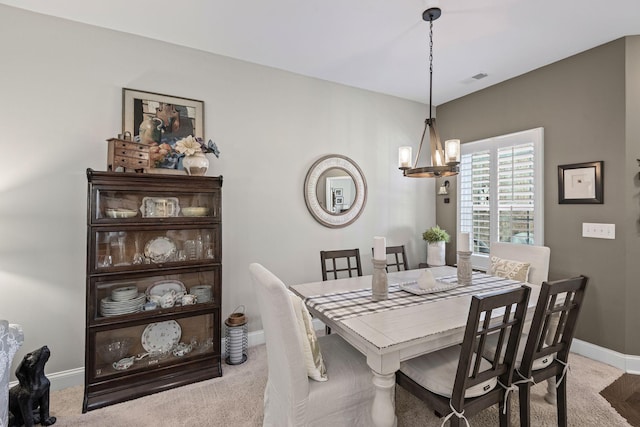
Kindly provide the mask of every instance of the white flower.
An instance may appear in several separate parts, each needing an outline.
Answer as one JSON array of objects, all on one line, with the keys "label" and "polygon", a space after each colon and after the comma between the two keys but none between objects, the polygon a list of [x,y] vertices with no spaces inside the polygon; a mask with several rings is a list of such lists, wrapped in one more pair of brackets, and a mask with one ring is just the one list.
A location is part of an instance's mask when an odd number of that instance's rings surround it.
[{"label": "white flower", "polygon": [[202,151],[201,145],[194,137],[190,135],[178,141],[175,146],[176,151],[187,156],[190,156]]}]

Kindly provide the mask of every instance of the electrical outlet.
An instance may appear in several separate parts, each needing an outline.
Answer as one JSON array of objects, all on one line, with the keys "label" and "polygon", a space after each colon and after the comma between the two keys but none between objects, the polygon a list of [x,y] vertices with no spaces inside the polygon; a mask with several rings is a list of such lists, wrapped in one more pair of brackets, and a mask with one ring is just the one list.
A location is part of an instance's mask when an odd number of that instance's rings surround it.
[{"label": "electrical outlet", "polygon": [[615,239],[615,224],[591,223],[582,223],[582,236],[585,237],[592,238],[611,239]]}]

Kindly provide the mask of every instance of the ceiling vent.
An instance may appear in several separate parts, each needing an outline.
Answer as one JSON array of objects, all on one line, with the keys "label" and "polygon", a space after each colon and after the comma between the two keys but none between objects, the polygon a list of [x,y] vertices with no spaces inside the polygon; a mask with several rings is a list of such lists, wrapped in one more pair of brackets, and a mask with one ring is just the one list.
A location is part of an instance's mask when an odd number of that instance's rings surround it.
[{"label": "ceiling vent", "polygon": [[471,77],[476,80],[480,80],[488,76],[488,74],[484,73],[479,73]]}]

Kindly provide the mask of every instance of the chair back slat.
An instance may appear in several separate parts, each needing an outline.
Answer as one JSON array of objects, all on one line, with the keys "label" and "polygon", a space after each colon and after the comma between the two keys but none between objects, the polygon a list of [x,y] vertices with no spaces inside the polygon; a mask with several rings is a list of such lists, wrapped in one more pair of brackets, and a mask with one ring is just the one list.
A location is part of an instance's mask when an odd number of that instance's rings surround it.
[{"label": "chair back slat", "polygon": [[[322,274],[323,281],[345,277],[349,277],[362,276],[362,270],[360,256],[360,252],[358,248],[354,249],[324,251],[320,251]],[[346,263],[346,267],[342,266]],[[339,262],[344,264],[339,264]]]},{"label": "chair back slat", "polygon": [[[459,362],[450,403],[458,410],[462,409],[464,404],[464,396],[467,389],[495,377],[507,387],[511,385],[516,353],[522,330],[530,293],[530,289],[527,285],[517,289],[482,295],[473,296],[461,349]],[[485,343],[487,335],[493,333],[500,333],[498,346],[493,355],[498,356],[504,353],[503,357],[495,357],[489,358],[493,363],[486,362],[485,369],[481,364],[483,359],[482,355],[486,352]],[[504,314],[492,319],[493,313],[498,313],[504,309]],[[504,393],[504,390],[493,390],[487,394],[496,393]]]},{"label": "chair back slat", "polygon": [[[408,260],[406,254],[404,245],[400,245],[396,246],[386,246],[387,264],[386,271],[396,271],[409,270]],[[391,259],[389,259],[389,255],[392,255]],[[372,255],[373,253],[373,247],[372,249]]]},{"label": "chair back slat", "polygon": [[[555,358],[566,364],[574,334],[579,312],[581,307],[588,278],[583,276],[543,283],[520,366],[521,373],[527,378],[531,376],[534,361],[557,352]],[[553,364],[543,370],[553,369],[557,370],[563,367]],[[535,375],[541,375],[537,370]]]}]

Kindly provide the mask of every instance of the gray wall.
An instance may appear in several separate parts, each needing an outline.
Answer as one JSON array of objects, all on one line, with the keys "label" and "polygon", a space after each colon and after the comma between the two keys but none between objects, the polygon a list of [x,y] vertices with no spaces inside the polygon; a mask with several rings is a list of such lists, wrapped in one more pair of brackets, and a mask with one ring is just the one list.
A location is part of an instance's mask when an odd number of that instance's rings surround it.
[{"label": "gray wall", "polygon": [[[204,100],[205,136],[219,143],[221,159],[212,158],[208,175],[223,175],[223,319],[241,304],[245,305],[251,332],[262,328],[248,272],[249,262],[262,263],[289,284],[321,280],[319,250],[360,247],[366,274],[371,271],[370,253],[374,235],[385,235],[389,244],[406,244],[412,266],[427,258],[421,231],[435,224],[434,181],[404,179],[397,168],[397,146],[417,145],[427,111],[426,105],[313,79],[166,43],[0,6],[0,54],[2,72],[0,82],[2,129],[0,144],[5,155],[0,182],[0,290],[0,317],[24,326],[25,342],[13,365],[27,352],[47,343],[53,352],[46,371],[61,372],[82,368],[84,361],[86,218],[86,168],[106,170],[107,140],[121,132],[122,87]],[[308,169],[321,156],[333,153],[346,155],[358,163],[368,182],[369,194],[364,212],[355,223],[344,229],[328,229],[314,221],[303,200],[303,182]]]},{"label": "gray wall", "polygon": [[625,282],[626,348],[626,353],[640,355],[640,332],[638,326],[640,322],[640,311],[638,307],[640,299],[640,237],[640,165],[636,159],[640,159],[640,36],[626,37],[626,103],[625,126],[626,138],[624,184],[621,188],[625,199],[624,222],[625,226],[624,231],[626,237]]},{"label": "gray wall", "polygon": [[[636,305],[639,300],[638,281],[639,219],[638,180],[633,177],[639,171],[634,159],[640,156],[638,120],[640,91],[637,77],[640,73],[640,52],[638,36],[617,40],[437,107],[437,115],[442,139],[461,138],[462,143],[537,127],[544,127],[544,183],[545,245],[551,247],[550,280],[581,274],[590,278],[585,305],[578,327],[577,338],[626,354],[640,354],[639,317]],[[604,205],[558,205],[557,165],[604,160]],[[616,224],[616,240],[581,238],[582,222],[612,223]],[[438,196],[436,214],[437,224],[455,231],[455,202],[446,206]],[[454,248],[450,247],[449,261],[454,260]]]}]

